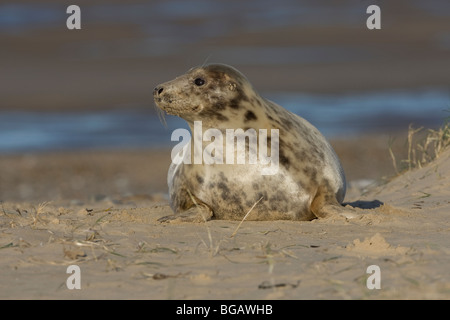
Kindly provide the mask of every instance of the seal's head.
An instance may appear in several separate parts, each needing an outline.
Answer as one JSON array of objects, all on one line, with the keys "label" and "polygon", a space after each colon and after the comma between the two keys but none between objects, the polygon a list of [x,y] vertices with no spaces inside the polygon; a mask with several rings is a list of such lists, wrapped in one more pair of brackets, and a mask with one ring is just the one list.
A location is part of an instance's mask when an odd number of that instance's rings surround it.
[{"label": "seal's head", "polygon": [[197,120],[217,120],[214,122],[227,121],[227,109],[238,111],[243,103],[249,101],[249,96],[253,91],[250,84],[243,74],[232,67],[222,64],[210,64],[210,65],[194,68],[190,70],[185,74],[171,81],[159,85],[155,88],[153,93],[155,102],[158,107],[169,114],[176,115],[185,119],[188,123]]}]

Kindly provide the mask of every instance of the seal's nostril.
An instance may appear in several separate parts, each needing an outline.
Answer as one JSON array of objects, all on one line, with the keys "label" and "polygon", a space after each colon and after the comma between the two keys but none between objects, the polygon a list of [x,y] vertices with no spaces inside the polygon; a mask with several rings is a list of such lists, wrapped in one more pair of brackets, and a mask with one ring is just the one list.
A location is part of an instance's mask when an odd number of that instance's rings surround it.
[{"label": "seal's nostril", "polygon": [[164,89],[162,88],[164,87],[155,87],[154,91],[154,95],[158,95],[162,93]]}]

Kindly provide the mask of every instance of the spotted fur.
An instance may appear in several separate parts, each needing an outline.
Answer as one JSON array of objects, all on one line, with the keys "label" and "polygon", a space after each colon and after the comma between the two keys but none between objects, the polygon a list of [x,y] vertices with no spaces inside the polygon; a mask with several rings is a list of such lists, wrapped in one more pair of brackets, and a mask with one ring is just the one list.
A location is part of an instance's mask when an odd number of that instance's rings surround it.
[{"label": "spotted fur", "polygon": [[[338,212],[345,195],[345,177],[338,158],[330,145],[319,131],[307,121],[276,104],[261,97],[252,87],[249,81],[237,70],[224,64],[214,64],[191,69],[184,75],[155,87],[154,98],[158,107],[170,114],[176,115],[186,120],[192,131],[194,121],[201,120],[203,129],[214,128],[221,130],[225,138],[225,130],[242,128],[265,129],[279,129],[279,172],[274,175],[261,175],[262,164],[222,164],[204,165],[172,164],[169,170],[168,181],[171,207],[177,216],[201,204],[207,208],[213,218],[219,219],[240,220],[254,203],[263,198],[255,207],[247,219],[252,220],[273,220],[278,219],[301,220],[309,220],[327,215],[327,208],[336,206]],[[267,147],[270,151],[270,138],[269,134]]]}]

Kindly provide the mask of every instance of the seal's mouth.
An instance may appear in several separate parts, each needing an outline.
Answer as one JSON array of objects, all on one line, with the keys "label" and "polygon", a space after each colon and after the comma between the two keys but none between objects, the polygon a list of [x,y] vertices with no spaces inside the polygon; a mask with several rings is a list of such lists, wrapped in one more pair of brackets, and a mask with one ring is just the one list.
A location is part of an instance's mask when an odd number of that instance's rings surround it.
[{"label": "seal's mouth", "polygon": [[159,98],[155,98],[155,104],[158,110],[164,113],[164,112],[170,115],[180,116],[180,112],[179,108],[173,106],[172,104],[173,100],[167,100]]},{"label": "seal's mouth", "polygon": [[173,99],[173,97],[155,97],[154,100],[157,109],[161,110],[165,112],[170,115],[173,115],[181,117],[188,114],[196,114],[200,112],[203,108],[201,104],[187,105],[183,104],[181,99]]},{"label": "seal's mouth", "polygon": [[157,107],[167,112],[169,110],[173,110],[174,108],[170,105],[176,100],[171,97],[172,96],[165,95],[163,96],[154,96],[154,101]]},{"label": "seal's mouth", "polygon": [[158,104],[170,104],[174,102],[175,101],[171,96],[167,96],[168,95],[164,96],[160,96],[154,97],[154,101]]},{"label": "seal's mouth", "polygon": [[178,116],[179,114],[179,112],[177,112],[176,108],[173,108],[169,106],[165,106],[167,107],[162,108],[166,113],[170,115],[174,115]]}]

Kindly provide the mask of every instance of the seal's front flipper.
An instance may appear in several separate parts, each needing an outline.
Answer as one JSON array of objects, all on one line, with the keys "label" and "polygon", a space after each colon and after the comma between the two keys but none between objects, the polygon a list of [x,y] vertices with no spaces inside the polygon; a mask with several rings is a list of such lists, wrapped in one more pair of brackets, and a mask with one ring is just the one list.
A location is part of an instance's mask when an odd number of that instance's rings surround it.
[{"label": "seal's front flipper", "polygon": [[183,212],[172,215],[166,216],[158,219],[159,222],[166,223],[176,223],[183,222],[200,223],[205,222],[211,220],[213,213],[211,209],[207,205],[203,204],[198,204]]},{"label": "seal's front flipper", "polygon": [[339,215],[349,219],[355,218],[359,216],[356,210],[349,206],[343,207],[337,200],[335,196],[330,189],[326,187],[320,187],[314,199],[311,204],[311,210],[317,218],[325,218]]},{"label": "seal's front flipper", "polygon": [[357,217],[360,216],[356,211],[355,209],[349,206],[344,207],[338,204],[331,204],[329,205],[324,205],[317,213],[313,213],[319,218],[325,218],[338,215],[342,216],[348,219],[352,219]]}]

